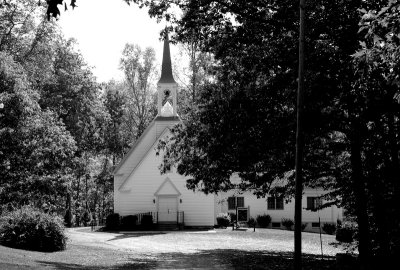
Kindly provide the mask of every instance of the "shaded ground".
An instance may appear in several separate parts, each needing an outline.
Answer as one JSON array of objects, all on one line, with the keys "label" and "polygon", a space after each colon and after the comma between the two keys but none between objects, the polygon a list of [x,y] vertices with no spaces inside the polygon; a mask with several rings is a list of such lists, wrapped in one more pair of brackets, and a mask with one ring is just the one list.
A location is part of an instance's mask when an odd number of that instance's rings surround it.
[{"label": "shaded ground", "polygon": [[[0,269],[85,269],[89,270],[93,269],[279,269],[290,269],[292,264],[293,232],[276,230],[259,230],[255,232],[233,232],[229,229],[212,232],[190,232],[119,234],[115,233],[92,233],[87,229],[69,230],[69,242],[67,251],[48,253],[18,250],[0,246]],[[319,235],[315,234],[303,233],[303,239],[304,261],[304,269],[335,269],[335,254],[342,251],[327,244],[335,240],[332,236],[324,235],[323,241],[324,255],[321,261]]]}]

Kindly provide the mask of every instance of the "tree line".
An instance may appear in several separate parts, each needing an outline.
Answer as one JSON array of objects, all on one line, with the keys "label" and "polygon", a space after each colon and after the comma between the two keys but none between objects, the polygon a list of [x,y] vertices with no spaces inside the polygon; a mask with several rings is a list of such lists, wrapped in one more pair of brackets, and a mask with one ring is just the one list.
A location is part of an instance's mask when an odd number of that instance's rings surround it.
[{"label": "tree line", "polygon": [[155,87],[156,63],[154,48],[147,48],[143,50],[135,44],[126,44],[121,56],[120,67],[125,74],[123,81],[110,81],[106,83],[98,83],[90,68],[79,51],[79,44],[73,39],[65,39],[56,21],[47,19],[46,7],[38,4],[36,0],[17,0],[3,2],[0,8],[0,121],[0,205],[4,208],[31,205],[40,209],[66,216],[67,225],[87,225],[92,218],[101,219],[113,211],[113,182],[112,171],[124,154],[141,134],[156,113]]}]

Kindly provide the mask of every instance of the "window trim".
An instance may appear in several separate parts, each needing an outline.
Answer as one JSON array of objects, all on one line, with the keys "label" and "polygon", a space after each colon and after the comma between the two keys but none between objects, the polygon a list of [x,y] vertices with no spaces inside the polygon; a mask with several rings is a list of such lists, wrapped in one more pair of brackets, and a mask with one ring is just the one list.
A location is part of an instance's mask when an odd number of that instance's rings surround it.
[{"label": "window trim", "polygon": [[307,210],[314,211],[314,212],[319,210],[321,210],[316,208],[319,208],[322,204],[323,202],[321,197],[319,196],[307,196],[306,201],[307,199]]},{"label": "window trim", "polygon": [[[239,196],[231,196],[227,198],[228,210],[236,210],[236,208],[243,207],[245,207],[245,201],[243,196],[237,197]],[[241,200],[241,205],[238,204],[239,200]],[[232,202],[232,198],[234,199],[233,202]],[[233,203],[233,207],[229,207],[232,206],[232,203]],[[231,203],[229,202],[231,199]]]},{"label": "window trim", "polygon": [[[237,212],[237,220],[240,222],[244,222],[248,221],[249,215],[249,209],[245,207],[238,207]],[[245,211],[246,213],[246,218],[245,220],[241,220],[240,217],[240,213],[241,211]]]},{"label": "window trim", "polygon": [[[268,196],[270,197],[267,198],[267,209],[270,210],[284,210],[284,202],[283,197]],[[278,206],[282,206],[280,207],[278,209]]]}]

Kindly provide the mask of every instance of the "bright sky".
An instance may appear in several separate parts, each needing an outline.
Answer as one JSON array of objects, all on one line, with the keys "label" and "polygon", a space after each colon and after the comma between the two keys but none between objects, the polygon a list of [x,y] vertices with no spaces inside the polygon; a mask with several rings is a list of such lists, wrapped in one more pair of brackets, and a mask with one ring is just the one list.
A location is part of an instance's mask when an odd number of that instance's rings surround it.
[{"label": "bright sky", "polygon": [[[156,51],[157,62],[161,62],[163,45],[159,38],[159,32],[165,27],[164,23],[157,24],[156,19],[150,18],[146,9],[140,9],[135,5],[128,5],[122,0],[77,0],[77,7],[73,11],[71,7],[68,7],[68,11],[62,12],[59,21],[64,33],[67,38],[72,37],[77,39],[79,48],[87,63],[93,67],[93,71],[99,82],[107,81],[113,78],[118,80],[122,78],[123,74],[119,69],[119,60],[122,54],[122,51],[126,43],[134,43],[139,45],[143,49],[149,46],[153,47]],[[171,45],[171,55],[175,54],[175,48]],[[59,5],[60,10],[64,11],[64,7]]]}]

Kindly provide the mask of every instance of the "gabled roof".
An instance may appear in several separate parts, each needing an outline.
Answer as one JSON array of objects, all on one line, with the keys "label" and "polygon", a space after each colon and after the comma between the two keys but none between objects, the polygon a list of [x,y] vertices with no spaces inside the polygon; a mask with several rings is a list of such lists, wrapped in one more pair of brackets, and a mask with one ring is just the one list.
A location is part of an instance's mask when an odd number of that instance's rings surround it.
[{"label": "gabled roof", "polygon": [[[147,148],[145,153],[138,161],[135,165],[135,166],[130,172],[130,173],[125,176],[123,180],[121,185],[119,186],[118,190],[122,190],[128,181],[130,177],[136,170],[139,167],[142,162],[148,155],[151,151],[151,150],[155,148],[155,146],[157,143],[159,138],[161,138],[170,130],[168,126],[160,135],[159,137],[155,139],[151,146]],[[134,152],[135,149],[132,148],[130,152]]]},{"label": "gabled roof", "polygon": [[[118,166],[114,169],[112,174],[114,175],[118,174],[118,172],[123,165],[129,158],[133,153],[136,148],[141,142],[143,139],[155,125],[155,120],[156,122],[157,118],[154,118],[153,120],[145,130],[139,138],[133,145],[127,154],[124,155],[123,159],[119,162]],[[140,160],[141,160],[142,156],[139,160],[138,158],[138,164]],[[147,154],[147,149],[146,152]]]}]

